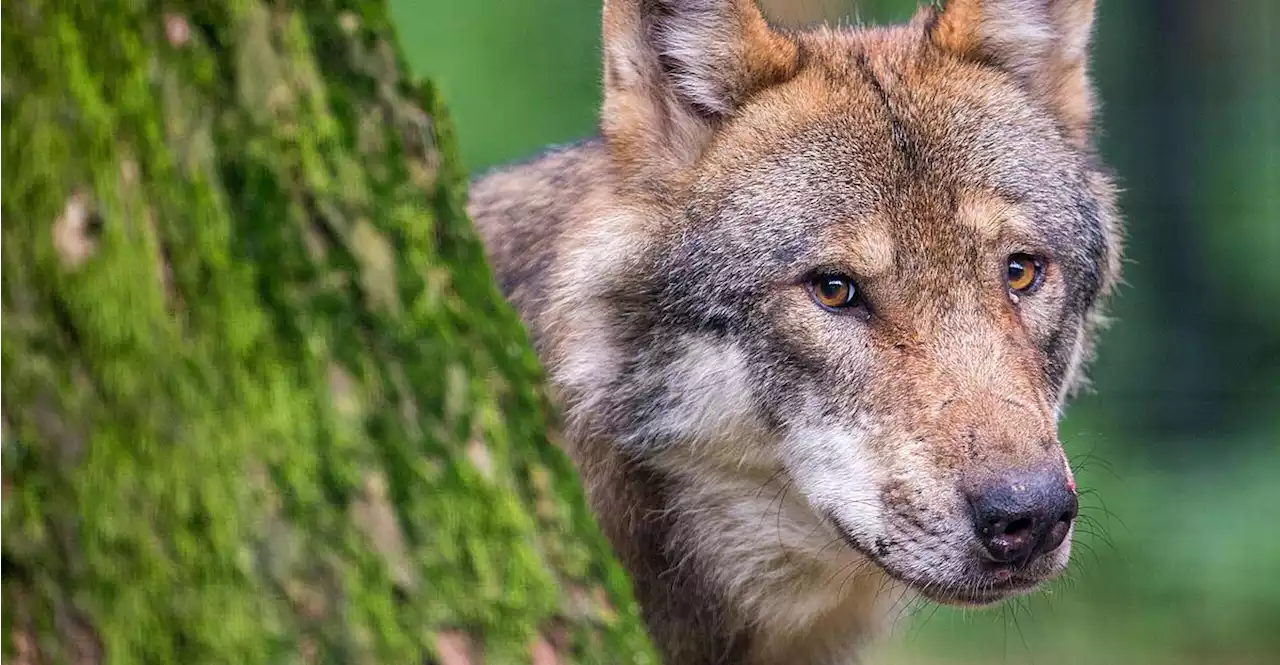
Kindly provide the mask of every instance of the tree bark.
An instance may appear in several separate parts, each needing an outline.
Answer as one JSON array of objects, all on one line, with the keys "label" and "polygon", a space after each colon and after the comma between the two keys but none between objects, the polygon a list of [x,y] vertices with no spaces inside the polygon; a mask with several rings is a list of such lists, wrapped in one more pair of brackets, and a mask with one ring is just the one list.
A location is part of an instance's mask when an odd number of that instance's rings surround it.
[{"label": "tree bark", "polygon": [[547,403],[537,363],[516,316],[500,297],[464,211],[465,180],[437,94],[408,78],[383,1],[369,0],[14,0],[3,3],[3,643],[6,663],[651,663],[656,661],[633,603],[628,581],[590,517],[572,466],[549,439]]}]

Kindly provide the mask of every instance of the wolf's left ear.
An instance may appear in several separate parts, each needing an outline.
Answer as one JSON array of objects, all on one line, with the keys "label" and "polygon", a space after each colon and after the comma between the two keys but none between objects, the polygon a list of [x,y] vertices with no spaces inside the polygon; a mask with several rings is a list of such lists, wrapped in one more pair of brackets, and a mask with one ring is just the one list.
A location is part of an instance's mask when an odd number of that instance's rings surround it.
[{"label": "wolf's left ear", "polygon": [[1088,142],[1093,110],[1093,96],[1087,73],[1088,52],[1095,9],[1095,0],[948,0],[930,28],[929,38],[943,50],[961,57],[991,63],[1015,75],[1035,94],[1046,102],[1077,142]]}]

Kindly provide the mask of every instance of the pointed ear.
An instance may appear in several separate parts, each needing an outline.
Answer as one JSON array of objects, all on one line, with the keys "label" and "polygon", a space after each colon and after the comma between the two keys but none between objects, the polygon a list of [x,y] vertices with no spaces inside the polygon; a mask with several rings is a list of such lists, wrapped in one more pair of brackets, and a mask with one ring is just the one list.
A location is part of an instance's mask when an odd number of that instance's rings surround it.
[{"label": "pointed ear", "polygon": [[1093,96],[1087,73],[1088,53],[1094,14],[1094,0],[948,0],[930,28],[930,39],[940,48],[957,56],[993,64],[1015,75],[1036,95],[1045,100],[1067,129],[1073,139],[1081,143],[1088,142],[1093,110]]},{"label": "pointed ear", "polygon": [[750,96],[793,75],[797,61],[796,44],[771,29],[753,0],[605,0],[603,15],[604,81],[603,131],[616,155],[631,161],[645,155],[648,167],[660,166],[655,160],[675,160],[670,166],[693,163],[716,124],[733,115]]}]

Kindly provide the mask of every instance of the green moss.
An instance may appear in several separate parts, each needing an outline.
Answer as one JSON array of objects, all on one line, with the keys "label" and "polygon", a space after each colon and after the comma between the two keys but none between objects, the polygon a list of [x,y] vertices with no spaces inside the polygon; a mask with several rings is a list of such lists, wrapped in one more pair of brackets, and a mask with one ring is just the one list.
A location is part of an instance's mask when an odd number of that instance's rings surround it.
[{"label": "green moss", "polygon": [[518,320],[501,300],[464,212],[466,182],[442,105],[432,87],[408,80],[382,2],[63,2],[4,3],[3,193],[4,649],[7,659],[37,650],[48,660],[168,663],[287,662],[422,662],[441,631],[464,631],[484,648],[486,663],[523,663],[538,631],[561,648],[565,663],[655,662],[623,574],[591,519],[571,465],[550,441],[540,372]]}]

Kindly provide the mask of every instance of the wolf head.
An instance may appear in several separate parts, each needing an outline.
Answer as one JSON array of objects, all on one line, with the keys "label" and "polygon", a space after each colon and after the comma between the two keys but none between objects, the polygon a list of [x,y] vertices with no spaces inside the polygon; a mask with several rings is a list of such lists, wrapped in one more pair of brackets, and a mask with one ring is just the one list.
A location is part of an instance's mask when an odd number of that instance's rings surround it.
[{"label": "wolf head", "polygon": [[1066,567],[1076,509],[1075,485],[1055,427],[1064,400],[1079,381],[1102,299],[1118,276],[1120,240],[1112,187],[1091,146],[1093,102],[1086,70],[1093,0],[953,0],[895,28],[783,32],[769,26],[751,0],[607,0],[604,15],[604,100],[601,123],[619,201],[580,230],[553,289],[559,337],[547,357],[576,440],[608,440],[639,461],[691,478],[784,478],[815,521],[895,578],[939,601],[981,605],[1036,586]]}]

